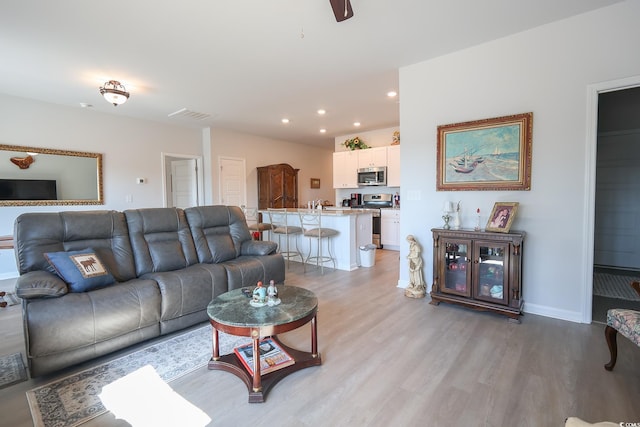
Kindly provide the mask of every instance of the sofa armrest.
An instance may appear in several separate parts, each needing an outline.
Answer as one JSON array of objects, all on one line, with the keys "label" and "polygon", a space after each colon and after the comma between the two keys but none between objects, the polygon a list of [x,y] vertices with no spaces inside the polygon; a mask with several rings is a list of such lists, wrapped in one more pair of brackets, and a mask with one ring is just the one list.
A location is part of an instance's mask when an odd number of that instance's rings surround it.
[{"label": "sofa armrest", "polygon": [[21,298],[28,299],[59,297],[68,293],[68,286],[62,279],[55,275],[46,271],[32,271],[18,277],[16,281],[16,295]]},{"label": "sofa armrest", "polygon": [[258,241],[248,240],[243,242],[241,248],[241,255],[250,255],[255,256],[268,255],[276,252],[277,246],[276,242],[266,241]]}]

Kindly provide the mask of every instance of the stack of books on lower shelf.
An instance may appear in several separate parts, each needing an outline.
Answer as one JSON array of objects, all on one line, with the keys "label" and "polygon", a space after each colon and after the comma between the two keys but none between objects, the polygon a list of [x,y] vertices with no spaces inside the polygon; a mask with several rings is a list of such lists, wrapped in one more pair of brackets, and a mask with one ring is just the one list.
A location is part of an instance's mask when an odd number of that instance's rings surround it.
[{"label": "stack of books on lower shelf", "polygon": [[[294,364],[295,360],[272,338],[267,338],[260,341],[259,345],[260,357],[260,374],[264,375],[277,370]],[[254,362],[253,353],[253,342],[248,344],[234,348],[234,352],[250,374],[254,375],[253,366]]]}]

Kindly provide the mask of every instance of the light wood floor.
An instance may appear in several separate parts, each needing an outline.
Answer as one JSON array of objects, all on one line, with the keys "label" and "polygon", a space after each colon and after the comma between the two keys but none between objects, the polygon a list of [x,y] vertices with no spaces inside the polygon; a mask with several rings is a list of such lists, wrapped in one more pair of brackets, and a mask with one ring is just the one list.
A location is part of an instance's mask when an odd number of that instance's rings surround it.
[{"label": "light wood floor", "polygon": [[[419,300],[406,298],[398,285],[398,252],[377,250],[376,267],[347,272],[325,269],[324,277],[310,267],[304,275],[300,264],[292,263],[287,275],[287,284],[313,289],[319,299],[319,346],[323,360],[322,366],[305,369],[286,378],[274,387],[263,404],[248,404],[246,388],[236,376],[220,371],[209,371],[204,367],[171,383],[175,391],[208,414],[215,426],[534,426],[562,426],[566,417],[577,416],[589,421],[640,422],[640,348],[620,337],[618,362],[613,372],[606,372],[603,367],[609,356],[601,324],[584,325],[525,314],[521,324],[509,323],[505,317],[444,304],[431,306],[428,298]],[[0,426],[32,426],[25,392],[44,381],[38,378],[0,390]],[[24,351],[19,306],[0,310],[0,354]],[[309,325],[281,336],[287,344],[300,348],[309,347]],[[85,424],[89,427],[129,425],[108,413]]]}]

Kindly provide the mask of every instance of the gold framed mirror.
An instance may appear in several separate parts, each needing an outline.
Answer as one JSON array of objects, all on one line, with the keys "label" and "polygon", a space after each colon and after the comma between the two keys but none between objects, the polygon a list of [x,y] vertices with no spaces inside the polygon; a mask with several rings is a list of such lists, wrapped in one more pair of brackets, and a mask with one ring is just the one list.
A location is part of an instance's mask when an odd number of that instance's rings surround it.
[{"label": "gold framed mirror", "polygon": [[21,146],[5,145],[0,144],[0,206],[87,205],[103,205],[102,154]]}]

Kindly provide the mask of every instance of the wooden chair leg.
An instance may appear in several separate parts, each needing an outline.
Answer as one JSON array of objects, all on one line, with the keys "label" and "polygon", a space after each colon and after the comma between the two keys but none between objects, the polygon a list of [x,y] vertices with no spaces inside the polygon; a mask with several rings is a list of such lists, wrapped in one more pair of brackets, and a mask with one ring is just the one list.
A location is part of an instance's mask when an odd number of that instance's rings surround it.
[{"label": "wooden chair leg", "polygon": [[616,363],[617,359],[617,330],[607,325],[605,329],[605,335],[606,339],[609,349],[611,357],[610,362],[604,366],[606,370],[611,371],[614,367]]}]

